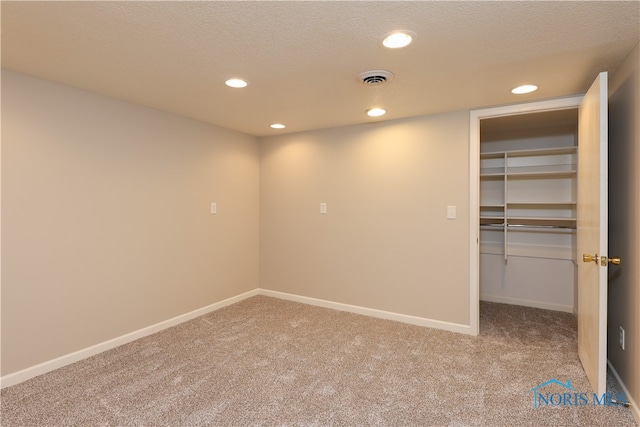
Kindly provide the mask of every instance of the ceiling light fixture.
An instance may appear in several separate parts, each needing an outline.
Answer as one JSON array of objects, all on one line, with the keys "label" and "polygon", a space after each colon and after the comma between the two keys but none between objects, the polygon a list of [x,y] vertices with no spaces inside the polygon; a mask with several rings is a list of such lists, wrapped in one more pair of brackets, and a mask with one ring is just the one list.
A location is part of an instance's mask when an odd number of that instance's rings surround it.
[{"label": "ceiling light fixture", "polygon": [[283,124],[277,123],[275,123],[270,125],[270,127],[274,129],[284,129],[286,126]]},{"label": "ceiling light fixture", "polygon": [[243,88],[247,86],[248,84],[245,80],[237,78],[233,78],[225,81],[225,84],[230,87],[235,88]]},{"label": "ceiling light fixture", "polygon": [[366,112],[368,116],[373,117],[379,117],[384,115],[385,113],[386,115],[386,110],[381,108],[379,108],[375,107],[377,108],[372,108],[367,110]]},{"label": "ceiling light fixture", "polygon": [[389,34],[385,36],[382,43],[384,47],[395,49],[404,47],[409,45],[412,41],[415,36],[415,33],[408,31],[398,31]]},{"label": "ceiling light fixture", "polygon": [[537,85],[532,85],[528,84],[530,85],[525,85],[519,86],[511,90],[511,93],[516,94],[523,94],[530,93],[538,89]]}]

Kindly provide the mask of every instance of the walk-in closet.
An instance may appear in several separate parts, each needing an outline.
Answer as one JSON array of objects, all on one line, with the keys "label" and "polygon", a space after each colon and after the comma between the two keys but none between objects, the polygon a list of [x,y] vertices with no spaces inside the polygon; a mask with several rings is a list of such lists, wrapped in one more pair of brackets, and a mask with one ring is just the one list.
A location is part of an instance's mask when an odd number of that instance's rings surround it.
[{"label": "walk-in closet", "polygon": [[578,137],[578,109],[565,109],[484,119],[480,121],[480,299],[489,301],[573,312],[576,301],[576,188]]}]

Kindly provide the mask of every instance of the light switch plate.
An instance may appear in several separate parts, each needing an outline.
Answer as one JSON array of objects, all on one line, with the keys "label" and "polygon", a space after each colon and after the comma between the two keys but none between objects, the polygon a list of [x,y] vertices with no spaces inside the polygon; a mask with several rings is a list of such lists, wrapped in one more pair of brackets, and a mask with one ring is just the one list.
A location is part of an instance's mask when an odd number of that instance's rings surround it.
[{"label": "light switch plate", "polygon": [[216,214],[217,212],[217,203],[213,202],[212,202],[210,206],[210,213],[212,214]]},{"label": "light switch plate", "polygon": [[456,211],[456,206],[447,206],[447,219],[456,219],[457,214]]}]

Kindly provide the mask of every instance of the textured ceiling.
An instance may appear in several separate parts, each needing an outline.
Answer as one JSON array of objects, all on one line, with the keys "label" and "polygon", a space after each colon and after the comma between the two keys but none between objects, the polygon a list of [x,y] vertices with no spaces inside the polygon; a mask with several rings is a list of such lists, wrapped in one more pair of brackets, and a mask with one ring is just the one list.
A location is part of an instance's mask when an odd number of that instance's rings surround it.
[{"label": "textured ceiling", "polygon": [[[639,40],[639,2],[545,2],[395,2],[333,1],[325,2],[2,2],[2,67],[16,71],[193,118],[257,136],[370,122],[364,110],[377,105],[389,110],[384,120],[583,93],[599,71],[613,72]],[[382,36],[396,29],[408,29],[418,34],[412,46],[392,51],[381,46]],[[371,69],[391,70],[396,76],[383,86],[365,86],[357,81],[358,74]],[[535,83],[541,88],[533,94],[516,97],[509,92],[512,87],[525,83]],[[237,90],[224,86],[225,78],[240,77],[249,80],[249,87]],[[272,122],[284,122],[288,128],[279,131],[268,128]]]}]

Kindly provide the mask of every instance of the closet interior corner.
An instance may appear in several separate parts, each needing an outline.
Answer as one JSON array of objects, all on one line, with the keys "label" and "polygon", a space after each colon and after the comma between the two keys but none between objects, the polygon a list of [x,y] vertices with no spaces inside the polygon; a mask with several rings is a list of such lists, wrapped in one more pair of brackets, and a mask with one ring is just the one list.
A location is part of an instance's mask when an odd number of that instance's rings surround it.
[{"label": "closet interior corner", "polygon": [[578,139],[578,109],[565,109],[484,119],[480,120],[480,296],[481,300],[542,308],[560,311],[574,312],[576,288],[576,187]]}]

